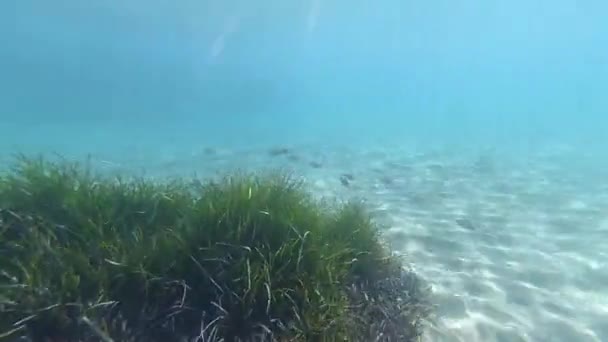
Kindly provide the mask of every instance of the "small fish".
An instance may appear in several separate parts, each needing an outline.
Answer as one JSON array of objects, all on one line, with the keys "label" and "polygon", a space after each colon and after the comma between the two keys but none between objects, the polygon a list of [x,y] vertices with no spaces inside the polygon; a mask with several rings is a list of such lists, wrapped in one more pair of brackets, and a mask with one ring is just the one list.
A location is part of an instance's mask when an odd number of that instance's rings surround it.
[{"label": "small fish", "polygon": [[345,173],[347,174],[342,174],[340,177],[340,181],[343,186],[348,187],[350,186],[350,182],[354,180],[354,176],[351,174]]},{"label": "small fish", "polygon": [[290,149],[283,147],[278,147],[270,149],[269,154],[272,156],[276,156],[287,155],[291,153]]},{"label": "small fish", "polygon": [[316,161],[312,161],[308,164],[312,167],[315,168],[320,168],[324,165],[321,163]]},{"label": "small fish", "polygon": [[460,218],[462,219],[456,219],[456,221],[455,222],[461,227],[472,231],[477,230],[477,226],[470,220],[465,218]]}]

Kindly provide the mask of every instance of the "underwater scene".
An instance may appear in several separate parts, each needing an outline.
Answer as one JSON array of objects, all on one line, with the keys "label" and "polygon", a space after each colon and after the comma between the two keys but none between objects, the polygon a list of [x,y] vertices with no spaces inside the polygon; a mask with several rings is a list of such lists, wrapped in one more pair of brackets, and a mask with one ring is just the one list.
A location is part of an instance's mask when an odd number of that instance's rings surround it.
[{"label": "underwater scene", "polygon": [[603,1],[291,0],[76,1],[3,0],[0,4],[0,340],[41,342],[112,341],[226,341],[608,342],[608,3]]}]

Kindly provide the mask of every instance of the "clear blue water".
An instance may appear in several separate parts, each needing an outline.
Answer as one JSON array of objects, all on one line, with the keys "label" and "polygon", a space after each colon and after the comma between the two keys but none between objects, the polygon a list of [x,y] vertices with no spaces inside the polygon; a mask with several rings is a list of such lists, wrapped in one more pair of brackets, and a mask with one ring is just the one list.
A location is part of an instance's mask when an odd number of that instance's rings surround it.
[{"label": "clear blue water", "polygon": [[[0,3],[0,122],[21,124],[106,123],[142,128],[157,135],[195,135],[211,140],[258,139],[295,140],[313,135],[341,140],[412,137],[434,141],[502,145],[516,142],[528,144],[557,141],[605,147],[603,134],[608,128],[608,25],[605,21],[608,7],[603,1],[546,0],[532,1],[340,1],[336,0],[266,1],[140,1],[56,1],[10,0]],[[164,125],[176,126],[172,131],[163,129]]]},{"label": "clear blue water", "polygon": [[[608,205],[608,63],[608,2],[597,0],[422,1],[392,0],[365,1],[357,0],[236,0],[224,1],[194,0],[114,0],[94,1],[72,0],[4,0],[0,2],[0,157],[17,151],[70,153],[103,152],[104,157],[146,155],[162,159],[177,150],[193,151],[202,146],[234,148],[319,142],[362,150],[378,143],[394,147],[415,146],[415,153],[424,153],[424,147],[446,146],[455,151],[492,151],[496,162],[519,156],[529,156],[509,166],[510,174],[497,182],[464,177],[461,183],[412,176],[408,184],[438,183],[458,195],[459,187],[481,194],[486,186],[520,191],[513,201],[535,199],[513,212],[530,210],[526,217],[513,222],[528,222],[526,232],[536,229],[532,222],[552,222],[551,215],[560,210],[552,200],[559,197],[563,210],[578,210],[577,219],[566,230],[589,228],[597,235],[606,233],[608,220],[602,212]],[[600,338],[608,336],[597,308],[586,322]],[[604,252],[596,251],[593,265],[583,269],[602,279],[600,270],[607,270]],[[549,323],[530,341],[549,341],[563,332]],[[535,153],[548,150],[567,151],[567,158],[552,164],[551,153],[535,160]],[[559,251],[562,241],[558,239],[545,253],[546,260]],[[484,198],[502,198],[500,193],[486,196],[468,207],[483,207]],[[566,277],[564,291],[572,290],[577,281]],[[598,282],[592,285],[602,296],[608,289]],[[579,307],[570,306],[562,311],[574,316]],[[577,298],[571,302],[586,306],[593,304]],[[396,190],[388,194],[398,199],[404,196]],[[503,339],[494,335],[494,340],[521,341],[513,337]],[[421,169],[424,176],[427,167],[418,165],[408,171]],[[585,223],[585,209],[594,217]],[[571,245],[590,245],[579,239]],[[547,236],[555,236],[549,223]]]}]

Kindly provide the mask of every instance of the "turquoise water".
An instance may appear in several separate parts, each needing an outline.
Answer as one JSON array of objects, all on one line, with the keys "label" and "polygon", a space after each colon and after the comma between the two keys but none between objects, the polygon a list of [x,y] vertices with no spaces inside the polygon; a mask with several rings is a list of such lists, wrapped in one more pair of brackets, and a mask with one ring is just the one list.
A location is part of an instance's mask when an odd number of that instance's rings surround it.
[{"label": "turquoise water", "polygon": [[120,126],[144,126],[146,130],[184,123],[183,133],[161,130],[163,135],[198,134],[212,141],[230,138],[293,140],[313,136],[355,141],[362,138],[399,138],[404,136],[437,141],[484,144],[563,142],[599,146],[608,125],[606,86],[608,82],[608,24],[604,23],[608,7],[603,1],[498,1],[494,2],[412,1],[225,1],[108,1],[89,3],[72,0],[48,2],[25,0],[3,2],[0,7],[2,61],[0,65],[0,121],[32,125],[44,123],[115,123]]},{"label": "turquoise water", "polygon": [[[146,167],[167,175],[209,166],[201,161],[202,150],[210,146],[233,161],[219,163],[216,169],[269,164],[260,158],[225,152],[277,146],[303,146],[294,169],[314,178],[320,190],[347,196],[355,194],[371,198],[388,213],[394,225],[411,224],[425,231],[401,248],[412,253],[423,274],[438,280],[438,288],[468,298],[470,288],[494,288],[505,296],[488,296],[481,305],[470,298],[463,300],[470,317],[490,316],[519,332],[511,334],[488,326],[454,322],[459,300],[444,297],[447,332],[432,341],[607,341],[608,303],[605,299],[606,246],[597,237],[608,236],[608,137],[608,2],[596,0],[427,1],[361,0],[160,1],[5,0],[0,3],[0,158],[15,152],[54,152],[75,157],[90,152],[127,169]],[[425,246],[442,244],[424,234],[445,230],[442,221],[451,222],[465,211],[481,226],[497,223],[514,231],[513,236],[471,238],[458,226],[449,227],[454,245],[486,255],[491,266],[475,277],[488,282],[469,284],[438,276],[453,271],[455,260],[486,260],[475,254],[433,255]],[[511,281],[542,278],[553,266],[555,271],[546,283],[501,285],[483,277],[494,272]],[[354,172],[361,181],[352,188],[343,189],[337,180],[340,172]],[[512,261],[505,261],[505,250],[518,239],[526,240]],[[521,298],[549,307],[558,321],[543,318],[544,312]],[[577,278],[558,268],[567,263],[585,277]],[[467,174],[470,165],[482,165],[493,172]],[[323,162],[323,170],[310,170],[309,160]],[[511,298],[520,298],[519,308],[510,308]],[[387,184],[374,183],[379,171]],[[556,303],[565,296],[568,303]]]}]

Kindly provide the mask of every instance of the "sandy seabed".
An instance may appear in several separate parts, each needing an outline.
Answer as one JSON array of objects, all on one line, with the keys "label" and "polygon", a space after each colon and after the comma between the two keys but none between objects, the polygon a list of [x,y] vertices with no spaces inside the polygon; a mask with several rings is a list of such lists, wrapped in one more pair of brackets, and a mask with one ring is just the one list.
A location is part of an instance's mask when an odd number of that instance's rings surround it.
[{"label": "sandy seabed", "polygon": [[317,195],[342,198],[361,198],[368,203],[376,220],[383,224],[386,240],[395,251],[406,255],[416,271],[432,284],[436,314],[423,341],[502,341],[567,342],[608,341],[608,179],[606,170],[587,168],[579,152],[564,149],[549,149],[516,157],[503,157],[497,152],[456,153],[448,150],[422,151],[416,148],[376,147],[367,149],[306,145],[260,147],[238,150],[204,147],[175,150],[171,148],[129,150],[126,157],[110,153],[93,154],[93,162],[108,172],[143,172],[151,178],[180,175],[206,177],[237,169],[251,170],[284,168],[304,177]]}]

